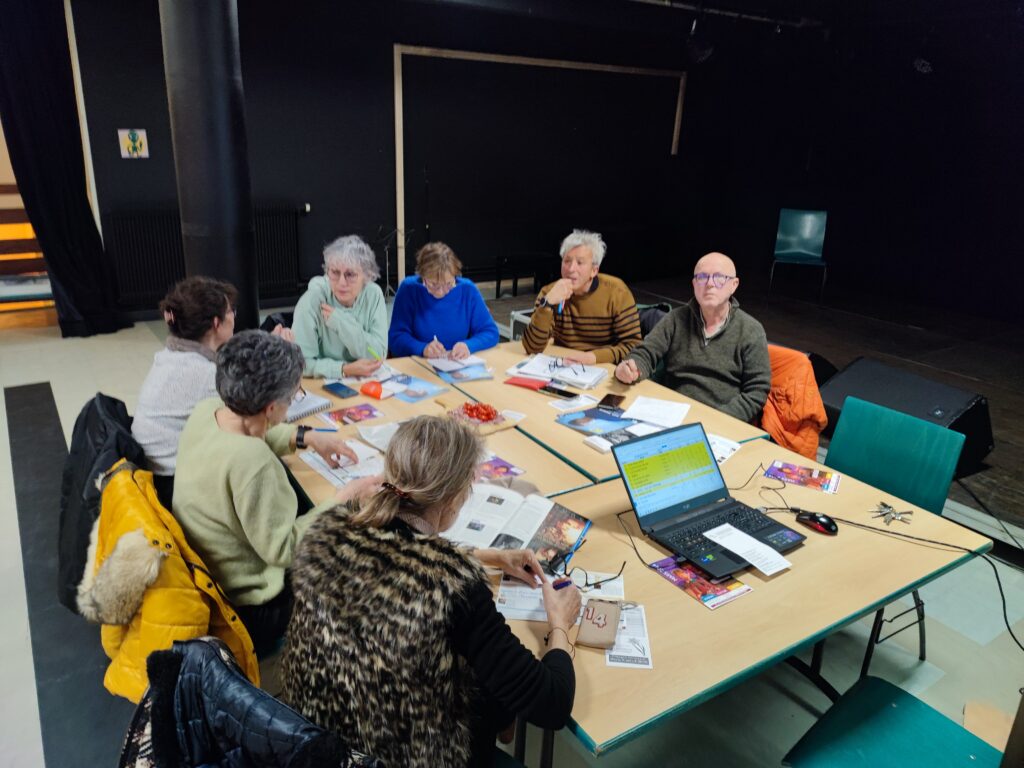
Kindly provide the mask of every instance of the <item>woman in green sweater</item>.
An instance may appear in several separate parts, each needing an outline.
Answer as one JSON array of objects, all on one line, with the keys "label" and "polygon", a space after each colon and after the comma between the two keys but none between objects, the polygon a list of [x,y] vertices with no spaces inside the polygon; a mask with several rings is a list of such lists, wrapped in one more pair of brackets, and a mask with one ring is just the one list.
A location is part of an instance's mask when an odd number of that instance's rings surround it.
[{"label": "woman in green sweater", "polygon": [[186,536],[236,607],[260,655],[273,648],[283,633],[291,612],[292,594],[285,577],[300,537],[320,511],[357,495],[363,484],[351,483],[340,490],[337,497],[299,517],[298,501],[279,456],[309,446],[335,467],[337,454],[355,462],[355,455],[337,434],[317,432],[282,423],[301,380],[303,357],[296,345],[261,331],[243,331],[219,348],[215,381],[219,398],[204,399],[195,407],[182,432],[178,449],[173,511]]},{"label": "woman in green sweater", "polygon": [[305,293],[296,306],[293,323],[295,338],[305,358],[304,375],[324,378],[361,377],[370,375],[378,369],[387,350],[387,315],[383,294],[376,282],[380,274],[372,249],[359,236],[349,235],[337,239],[324,249],[324,275],[312,278]]}]

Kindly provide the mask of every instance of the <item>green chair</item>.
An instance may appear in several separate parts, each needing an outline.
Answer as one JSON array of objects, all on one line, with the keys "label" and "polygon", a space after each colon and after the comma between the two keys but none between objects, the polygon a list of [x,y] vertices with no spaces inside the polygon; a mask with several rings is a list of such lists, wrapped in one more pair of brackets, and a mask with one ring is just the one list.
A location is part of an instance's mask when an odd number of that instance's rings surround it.
[{"label": "green chair", "polygon": [[823,270],[819,296],[820,303],[827,276],[827,265],[822,256],[827,217],[827,212],[818,210],[803,210],[783,208],[780,212],[773,262],[770,274],[769,295],[772,287],[776,264],[786,264],[819,267]]},{"label": "green chair", "polygon": [[906,766],[996,768],[1000,765],[1001,752],[912,695],[883,680],[868,676],[860,679],[820,718],[783,759],[783,765],[795,768],[876,768],[880,766]]},{"label": "green chair", "polygon": [[[965,438],[962,434],[912,416],[850,396],[844,401],[825,461],[826,465],[936,514],[941,514]],[[875,645],[902,630],[911,627],[912,623],[880,639],[883,621],[891,622],[913,609],[917,611],[920,641],[919,659],[925,660],[924,605],[917,590],[913,590],[914,607],[888,620],[884,620],[884,608],[877,611],[860,676],[867,675]]]}]

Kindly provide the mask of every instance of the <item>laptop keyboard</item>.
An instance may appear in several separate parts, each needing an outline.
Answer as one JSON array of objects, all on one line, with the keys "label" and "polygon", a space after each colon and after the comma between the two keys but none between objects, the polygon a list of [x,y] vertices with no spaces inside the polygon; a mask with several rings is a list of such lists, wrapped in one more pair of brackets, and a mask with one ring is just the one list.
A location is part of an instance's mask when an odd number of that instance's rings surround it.
[{"label": "laptop keyboard", "polygon": [[690,551],[706,549],[710,542],[703,536],[704,532],[723,524],[728,523],[740,530],[752,534],[769,525],[771,520],[758,510],[743,505],[736,507],[728,508],[712,516],[703,519],[672,533],[662,535],[663,542],[682,553]]}]

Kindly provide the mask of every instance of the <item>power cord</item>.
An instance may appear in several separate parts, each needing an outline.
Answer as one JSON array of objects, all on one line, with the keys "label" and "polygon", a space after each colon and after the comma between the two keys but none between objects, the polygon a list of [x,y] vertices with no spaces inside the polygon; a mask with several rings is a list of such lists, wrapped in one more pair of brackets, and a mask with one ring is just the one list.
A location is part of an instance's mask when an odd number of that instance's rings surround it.
[{"label": "power cord", "polygon": [[[1002,614],[1007,631],[1017,646],[1024,652],[1024,646],[1014,633],[1008,618],[1006,598],[997,566],[989,556],[952,543],[928,539],[892,530],[885,530],[866,524],[828,515],[835,521],[881,535],[895,537],[921,543],[944,547],[950,550],[964,552],[971,556],[980,558],[989,564],[993,571],[1001,601]],[[764,513],[785,512],[796,514],[802,511],[810,511],[790,506],[778,490],[770,488],[765,488],[761,490],[775,491],[785,506],[779,507],[764,507]]]},{"label": "power cord", "polygon": [[976,494],[971,488],[964,483],[962,479],[958,478],[956,480],[957,484],[967,492],[982,509],[985,512],[996,520],[1000,525],[1002,529],[1016,545],[1020,549],[1024,552],[1024,546],[1010,531],[1000,516],[994,513]]}]

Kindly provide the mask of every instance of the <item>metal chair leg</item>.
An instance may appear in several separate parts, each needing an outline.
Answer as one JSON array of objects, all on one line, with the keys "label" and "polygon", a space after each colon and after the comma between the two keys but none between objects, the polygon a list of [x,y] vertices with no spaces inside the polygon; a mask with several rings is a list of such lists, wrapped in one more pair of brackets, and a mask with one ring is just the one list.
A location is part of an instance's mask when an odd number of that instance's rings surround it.
[{"label": "metal chair leg", "polygon": [[917,612],[918,617],[919,635],[919,658],[922,662],[926,660],[926,648],[925,619],[924,604],[920,597],[918,590],[913,590],[912,594]]},{"label": "metal chair leg", "polygon": [[519,763],[524,763],[525,757],[527,721],[524,717],[518,717],[516,721],[516,726],[514,740],[514,757]]},{"label": "metal chair leg", "polygon": [[768,295],[770,295],[772,288],[774,276],[774,273],[777,262],[773,261],[773,263],[770,272],[770,278],[768,290]]},{"label": "metal chair leg", "polygon": [[884,615],[884,607],[876,612],[873,624],[862,665],[860,676],[862,678],[867,675],[873,655],[874,648],[878,641],[882,626]]}]

